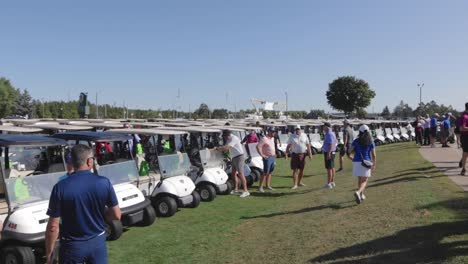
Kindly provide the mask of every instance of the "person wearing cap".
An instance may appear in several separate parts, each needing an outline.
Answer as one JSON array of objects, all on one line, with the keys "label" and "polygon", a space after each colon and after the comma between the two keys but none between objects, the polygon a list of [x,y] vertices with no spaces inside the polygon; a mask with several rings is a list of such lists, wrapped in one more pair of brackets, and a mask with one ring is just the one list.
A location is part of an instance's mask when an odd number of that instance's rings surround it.
[{"label": "person wearing cap", "polygon": [[440,123],[441,133],[441,139],[442,147],[446,147],[444,148],[450,147],[448,144],[448,138],[450,133],[451,121],[450,121],[452,114],[450,113],[446,113],[444,118],[441,124]]},{"label": "person wearing cap", "polygon": [[347,155],[349,149],[354,138],[354,132],[352,127],[347,119],[346,118],[343,122],[344,126],[343,135],[343,140],[344,144],[342,149],[340,151],[340,167],[338,170],[338,171],[342,171],[343,170],[343,166],[344,156]]},{"label": "person wearing cap", "polygon": [[[353,162],[353,176],[358,177],[358,188],[354,195],[357,203],[359,204],[367,198],[364,193],[369,177],[371,177],[371,171],[375,170],[377,162],[376,157],[375,145],[373,141],[371,136],[369,127],[366,125],[361,125],[359,129],[359,133],[358,138],[353,141],[350,151],[350,157]],[[372,167],[368,168],[362,165],[363,160],[372,161]]]},{"label": "person wearing cap", "polygon": [[263,158],[263,166],[264,164],[263,174],[260,178],[258,192],[264,192],[263,187],[263,183],[266,182],[266,188],[270,190],[275,190],[271,186],[271,181],[272,173],[275,167],[276,154],[275,153],[275,146],[274,142],[275,142],[274,136],[275,132],[273,128],[268,128],[267,135],[262,138],[256,147],[258,152]]},{"label": "person wearing cap", "polygon": [[324,137],[323,148],[325,167],[327,171],[328,181],[324,188],[331,189],[336,186],[335,181],[335,176],[336,172],[334,166],[334,161],[336,152],[337,144],[337,139],[335,133],[332,131],[330,123],[326,122],[323,127],[323,130],[325,134]]},{"label": "person wearing cap", "polygon": [[435,146],[436,139],[437,135],[437,131],[439,114],[438,113],[434,113],[433,116],[430,121],[430,136],[431,148],[434,148]]},{"label": "person wearing cap", "polygon": [[291,150],[291,161],[290,165],[293,172],[293,185],[292,189],[296,189],[300,186],[306,186],[302,181],[305,164],[305,158],[307,153],[310,159],[312,159],[312,154],[310,145],[310,141],[306,135],[302,133],[301,128],[298,124],[295,128],[295,133],[291,134],[291,135],[288,141],[287,147],[285,153],[285,159],[288,160],[288,154]]},{"label": "person wearing cap", "polygon": [[244,173],[244,166],[245,162],[244,157],[244,149],[242,145],[241,141],[238,137],[234,135],[228,130],[223,130],[223,137],[225,140],[226,145],[219,147],[214,148],[220,151],[229,151],[231,159],[232,170],[232,174],[234,181],[234,189],[231,194],[239,194],[238,187],[238,177],[240,180],[242,185],[243,191],[240,197],[243,198],[248,197],[250,194],[247,189],[247,184]]}]

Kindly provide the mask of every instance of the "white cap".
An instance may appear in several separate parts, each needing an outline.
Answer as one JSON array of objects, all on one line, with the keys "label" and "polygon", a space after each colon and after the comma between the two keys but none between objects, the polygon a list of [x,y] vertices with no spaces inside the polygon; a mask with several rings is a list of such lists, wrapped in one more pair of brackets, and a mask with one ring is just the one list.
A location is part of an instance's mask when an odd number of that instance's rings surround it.
[{"label": "white cap", "polygon": [[301,126],[300,125],[296,125],[295,128],[296,129],[301,129]]},{"label": "white cap", "polygon": [[361,132],[369,131],[370,130],[368,126],[366,125],[361,125],[359,129],[360,133]]}]

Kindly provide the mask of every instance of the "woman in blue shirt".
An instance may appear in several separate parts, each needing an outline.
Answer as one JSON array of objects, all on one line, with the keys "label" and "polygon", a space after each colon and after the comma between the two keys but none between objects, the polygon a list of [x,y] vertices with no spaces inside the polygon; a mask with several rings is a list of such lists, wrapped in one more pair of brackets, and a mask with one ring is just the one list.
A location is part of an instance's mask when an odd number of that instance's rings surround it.
[{"label": "woman in blue shirt", "polygon": [[[368,179],[371,175],[371,170],[375,170],[376,166],[376,156],[375,145],[373,141],[371,136],[369,127],[366,125],[362,125],[359,129],[359,134],[358,138],[354,140],[349,151],[350,157],[353,161],[353,175],[358,178],[358,189],[355,193],[356,202],[359,204],[366,199],[364,192]],[[369,161],[373,162],[372,168],[368,168],[362,165],[363,159]]]}]

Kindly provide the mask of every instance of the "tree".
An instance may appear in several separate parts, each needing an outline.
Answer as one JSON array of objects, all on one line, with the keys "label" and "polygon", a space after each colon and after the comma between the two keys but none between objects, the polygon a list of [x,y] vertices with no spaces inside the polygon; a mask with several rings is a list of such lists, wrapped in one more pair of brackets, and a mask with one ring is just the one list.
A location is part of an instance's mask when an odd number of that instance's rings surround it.
[{"label": "tree", "polygon": [[14,113],[23,116],[31,116],[32,114],[33,106],[32,102],[32,98],[27,89],[22,92],[18,90],[17,91],[18,95],[16,99]]},{"label": "tree", "polygon": [[393,116],[396,117],[405,118],[412,117],[413,115],[413,110],[406,102],[405,104],[403,100],[401,100],[399,105],[396,106],[393,112]]},{"label": "tree", "polygon": [[18,96],[18,90],[13,87],[8,79],[2,77],[1,79],[0,77],[0,117],[5,117],[12,114],[14,112],[16,99]]},{"label": "tree", "polygon": [[314,109],[312,110],[307,114],[305,118],[308,119],[318,119],[319,117],[322,118],[326,118],[326,114],[324,110]]},{"label": "tree", "polygon": [[219,119],[224,119],[228,118],[228,110],[226,109],[214,109],[212,113],[212,118]]},{"label": "tree", "polygon": [[388,106],[385,106],[385,107],[382,112],[381,115],[381,116],[385,118],[389,118],[391,115],[390,111],[389,110]]},{"label": "tree", "polygon": [[376,95],[375,91],[371,90],[367,82],[361,79],[357,79],[356,77],[352,76],[344,76],[336,79],[331,83],[329,85],[329,89],[326,93],[327,100],[329,105],[335,109],[342,111],[347,115],[349,114],[365,108],[370,105],[371,101]]},{"label": "tree", "polygon": [[202,103],[198,109],[194,111],[194,114],[196,118],[202,118],[206,119],[210,118],[211,114],[211,112],[207,104],[203,103]]}]

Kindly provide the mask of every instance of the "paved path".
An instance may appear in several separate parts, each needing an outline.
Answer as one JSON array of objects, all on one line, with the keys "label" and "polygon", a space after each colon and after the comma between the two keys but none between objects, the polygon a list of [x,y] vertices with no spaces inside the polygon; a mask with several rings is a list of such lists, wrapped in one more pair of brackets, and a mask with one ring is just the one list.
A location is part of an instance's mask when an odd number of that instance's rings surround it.
[{"label": "paved path", "polygon": [[461,187],[464,191],[468,191],[468,176],[459,176],[461,170],[459,167],[459,163],[462,154],[462,150],[457,148],[456,144],[452,144],[450,148],[441,148],[439,143],[436,148],[425,147],[421,147],[419,150],[420,154],[427,160],[431,162],[440,170],[445,174],[454,182]]}]

